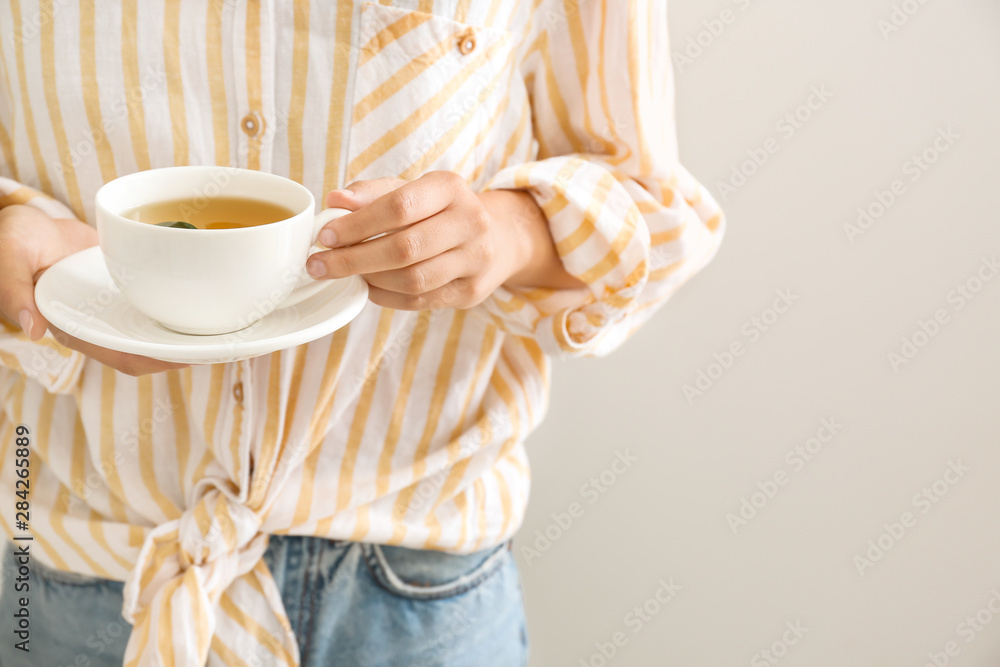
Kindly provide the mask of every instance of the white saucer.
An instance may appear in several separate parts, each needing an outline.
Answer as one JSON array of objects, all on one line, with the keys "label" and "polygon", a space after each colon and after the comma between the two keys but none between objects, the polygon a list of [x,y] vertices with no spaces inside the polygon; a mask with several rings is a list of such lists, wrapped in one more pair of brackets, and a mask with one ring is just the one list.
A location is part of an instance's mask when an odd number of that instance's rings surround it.
[{"label": "white saucer", "polygon": [[35,299],[40,312],[52,325],[81,340],[110,349],[176,363],[193,364],[227,363],[247,359],[316,340],[346,325],[358,315],[367,301],[369,285],[359,276],[329,281],[328,287],[294,305],[277,309],[243,330],[226,334],[201,336],[177,333],[166,328],[134,309],[122,295],[109,274],[99,247],[95,246],[65,258],[44,272],[35,287]]}]

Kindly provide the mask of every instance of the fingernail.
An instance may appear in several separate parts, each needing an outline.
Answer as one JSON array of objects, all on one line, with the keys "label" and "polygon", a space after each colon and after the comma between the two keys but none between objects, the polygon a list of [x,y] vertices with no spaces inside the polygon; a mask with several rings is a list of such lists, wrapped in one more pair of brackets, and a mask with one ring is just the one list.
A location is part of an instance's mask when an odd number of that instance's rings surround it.
[{"label": "fingernail", "polygon": [[307,262],[307,272],[314,278],[320,278],[326,275],[326,267],[320,260],[312,259]]},{"label": "fingernail", "polygon": [[329,203],[330,198],[335,195],[339,195],[341,197],[345,198],[349,198],[354,194],[350,190],[346,190],[340,189],[342,190],[334,190],[327,194],[327,200]]},{"label": "fingernail", "polygon": [[333,229],[325,228],[320,232],[318,240],[323,245],[329,248],[336,246],[337,242],[337,235]]},{"label": "fingernail", "polygon": [[33,323],[33,318],[29,311],[27,309],[20,311],[19,318],[19,322],[23,331],[30,337]]}]

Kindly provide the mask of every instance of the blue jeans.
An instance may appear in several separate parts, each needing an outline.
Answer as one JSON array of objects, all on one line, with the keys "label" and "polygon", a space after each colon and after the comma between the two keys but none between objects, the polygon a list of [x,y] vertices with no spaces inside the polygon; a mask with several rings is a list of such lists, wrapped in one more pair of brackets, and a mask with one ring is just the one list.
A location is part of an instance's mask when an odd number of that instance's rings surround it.
[{"label": "blue jeans", "polygon": [[[527,641],[519,575],[507,544],[468,555],[456,555],[394,547],[332,541],[310,537],[271,536],[265,559],[273,574],[299,644],[303,667],[436,666],[514,667],[527,664]],[[123,583],[60,572],[31,561],[30,593],[16,593],[13,585],[16,568],[9,544],[3,562],[4,577],[0,599],[0,662],[3,667],[121,667],[131,627],[121,617]],[[20,596],[30,597],[30,654],[14,649],[13,618]]]}]

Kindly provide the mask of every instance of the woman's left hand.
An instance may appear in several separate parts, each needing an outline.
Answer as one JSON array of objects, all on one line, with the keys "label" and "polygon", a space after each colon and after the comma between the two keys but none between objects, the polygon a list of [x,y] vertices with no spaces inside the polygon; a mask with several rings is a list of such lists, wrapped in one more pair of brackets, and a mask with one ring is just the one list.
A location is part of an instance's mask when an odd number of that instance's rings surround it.
[{"label": "woman's left hand", "polygon": [[[327,225],[319,236],[320,244],[331,249],[314,254],[308,262],[308,272],[315,278],[339,278],[361,274],[370,285],[370,300],[380,306],[402,310],[419,310],[443,308],[467,309],[478,305],[502,284],[538,287],[577,287],[582,285],[562,269],[544,215],[530,195],[522,191],[500,190],[476,194],[461,177],[448,171],[431,172],[412,182],[389,178],[356,182],[327,196],[326,205],[353,211]],[[361,243],[384,232],[383,237]]]}]

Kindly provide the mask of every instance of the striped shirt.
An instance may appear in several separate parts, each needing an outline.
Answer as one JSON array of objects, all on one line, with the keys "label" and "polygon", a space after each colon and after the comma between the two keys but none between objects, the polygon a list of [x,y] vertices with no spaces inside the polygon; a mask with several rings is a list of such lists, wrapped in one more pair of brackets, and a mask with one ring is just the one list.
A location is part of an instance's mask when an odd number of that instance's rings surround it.
[{"label": "striped shirt", "polygon": [[275,584],[261,559],[269,534],[295,534],[469,553],[502,542],[518,530],[530,485],[524,441],[546,411],[550,357],[602,355],[616,348],[716,252],[725,224],[715,200],[678,164],[665,0],[401,0],[397,2],[237,0],[0,0],[0,52],[0,205],[24,203],[93,223],[95,192],[104,182],[138,170],[188,164],[231,165],[281,174],[306,185],[317,196],[354,180],[448,170],[461,174],[475,190],[524,188],[545,211],[562,263],[587,286],[580,290],[500,289],[476,309],[402,312],[369,305],[351,325],[312,343],[245,361],[130,377],[60,346],[49,335],[35,343],[11,328],[0,334],[0,527],[14,536],[14,430],[21,423],[31,428],[31,530],[38,559],[58,569],[126,581],[124,615],[135,624],[127,649],[127,665],[298,664],[298,652]]}]

